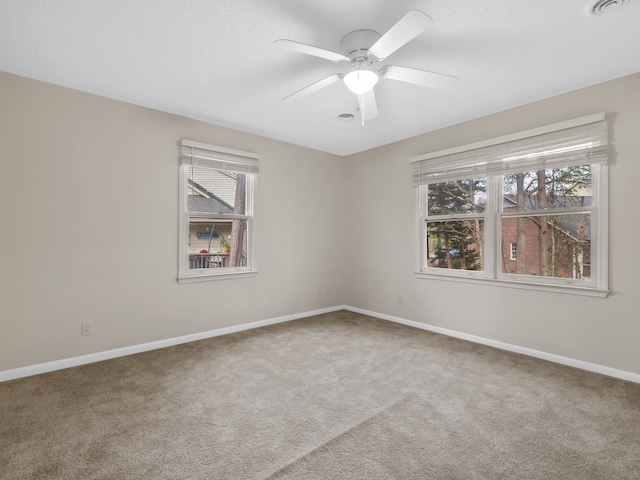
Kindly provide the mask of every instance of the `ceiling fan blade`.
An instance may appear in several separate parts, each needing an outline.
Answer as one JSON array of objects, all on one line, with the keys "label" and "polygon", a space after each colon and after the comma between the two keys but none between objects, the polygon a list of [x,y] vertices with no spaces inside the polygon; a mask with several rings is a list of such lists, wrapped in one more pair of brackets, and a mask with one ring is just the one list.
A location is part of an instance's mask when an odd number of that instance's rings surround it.
[{"label": "ceiling fan blade", "polygon": [[283,98],[282,101],[286,101],[294,99],[302,98],[330,85],[340,80],[344,76],[341,74],[333,74],[312,84],[305,87]]},{"label": "ceiling fan blade", "polygon": [[316,47],[285,39],[273,41],[272,44],[287,50],[323,58],[335,62],[346,62],[350,59],[344,55]]},{"label": "ceiling fan blade", "polygon": [[358,103],[360,112],[362,119],[362,124],[366,121],[374,119],[378,116],[377,106],[374,91],[372,88],[368,93],[358,95]]},{"label": "ceiling fan blade", "polygon": [[430,88],[447,91],[451,90],[460,82],[458,77],[416,69],[398,66],[389,65],[381,69],[382,78],[400,81]]},{"label": "ceiling fan blade", "polygon": [[379,61],[384,59],[427,29],[432,20],[429,16],[422,12],[417,10],[411,10],[392,27],[369,48],[368,53]]}]

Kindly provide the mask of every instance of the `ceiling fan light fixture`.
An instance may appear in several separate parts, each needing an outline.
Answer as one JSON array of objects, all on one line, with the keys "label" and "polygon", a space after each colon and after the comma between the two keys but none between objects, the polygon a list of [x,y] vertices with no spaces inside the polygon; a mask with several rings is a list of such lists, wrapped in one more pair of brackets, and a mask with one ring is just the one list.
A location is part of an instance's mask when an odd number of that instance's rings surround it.
[{"label": "ceiling fan light fixture", "polygon": [[347,87],[353,92],[360,95],[369,92],[379,80],[379,76],[375,71],[364,69],[358,69],[346,74],[343,79]]}]

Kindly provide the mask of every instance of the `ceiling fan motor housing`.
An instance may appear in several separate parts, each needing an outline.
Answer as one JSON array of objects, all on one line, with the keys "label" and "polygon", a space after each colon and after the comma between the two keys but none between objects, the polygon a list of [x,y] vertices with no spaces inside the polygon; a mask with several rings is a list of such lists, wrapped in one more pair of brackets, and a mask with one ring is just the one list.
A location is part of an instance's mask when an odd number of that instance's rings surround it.
[{"label": "ceiling fan motor housing", "polygon": [[368,53],[369,48],[382,36],[378,32],[367,29],[360,29],[352,32],[344,36],[340,43],[341,50],[350,60],[350,64],[353,65],[373,64],[374,60]]}]

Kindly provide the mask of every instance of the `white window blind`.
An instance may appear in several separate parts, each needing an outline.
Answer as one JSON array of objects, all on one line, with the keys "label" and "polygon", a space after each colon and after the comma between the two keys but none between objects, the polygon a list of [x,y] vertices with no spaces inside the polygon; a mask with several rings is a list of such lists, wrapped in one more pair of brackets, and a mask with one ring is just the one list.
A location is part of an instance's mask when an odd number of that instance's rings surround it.
[{"label": "white window blind", "polygon": [[180,157],[180,161],[181,165],[188,165],[194,167],[200,167],[225,171],[229,171],[241,173],[258,174],[259,169],[258,166],[259,155],[253,153],[229,149],[203,143],[186,140],[181,140],[180,145],[181,150]]},{"label": "white window blind", "polygon": [[569,121],[490,140],[483,142],[415,157],[410,160],[413,165],[413,185],[428,184],[454,180],[475,178],[501,174],[588,164],[607,164],[608,154],[608,131],[605,112]]}]

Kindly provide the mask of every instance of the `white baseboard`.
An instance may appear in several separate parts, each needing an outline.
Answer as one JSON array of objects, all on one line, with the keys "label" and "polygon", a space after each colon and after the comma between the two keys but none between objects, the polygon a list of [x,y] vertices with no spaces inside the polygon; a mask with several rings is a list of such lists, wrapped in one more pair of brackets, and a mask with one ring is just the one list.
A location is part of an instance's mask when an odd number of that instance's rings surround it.
[{"label": "white baseboard", "polygon": [[532,349],[502,342],[443,328],[408,320],[402,318],[348,306],[344,306],[343,308],[350,311],[413,327],[420,329],[453,337],[476,343],[485,345],[508,351],[525,355],[580,369],[637,383],[640,383],[640,374],[612,368]]},{"label": "white baseboard", "polygon": [[74,357],[38,364],[4,371],[0,371],[0,382],[16,379],[82,365],[148,351],[233,333],[285,322],[344,309],[343,305],[328,308],[310,311],[229,327],[182,336],[136,345]]},{"label": "white baseboard", "polygon": [[342,305],[316,310],[283,316],[265,320],[178,337],[126,347],[13,369],[0,372],[0,382],[16,379],[115,358],[214,337],[281,323],[340,310],[346,310],[424,330],[533,357],[633,382],[640,383],[640,374],[620,370],[532,349],[447,329],[346,305]]}]

